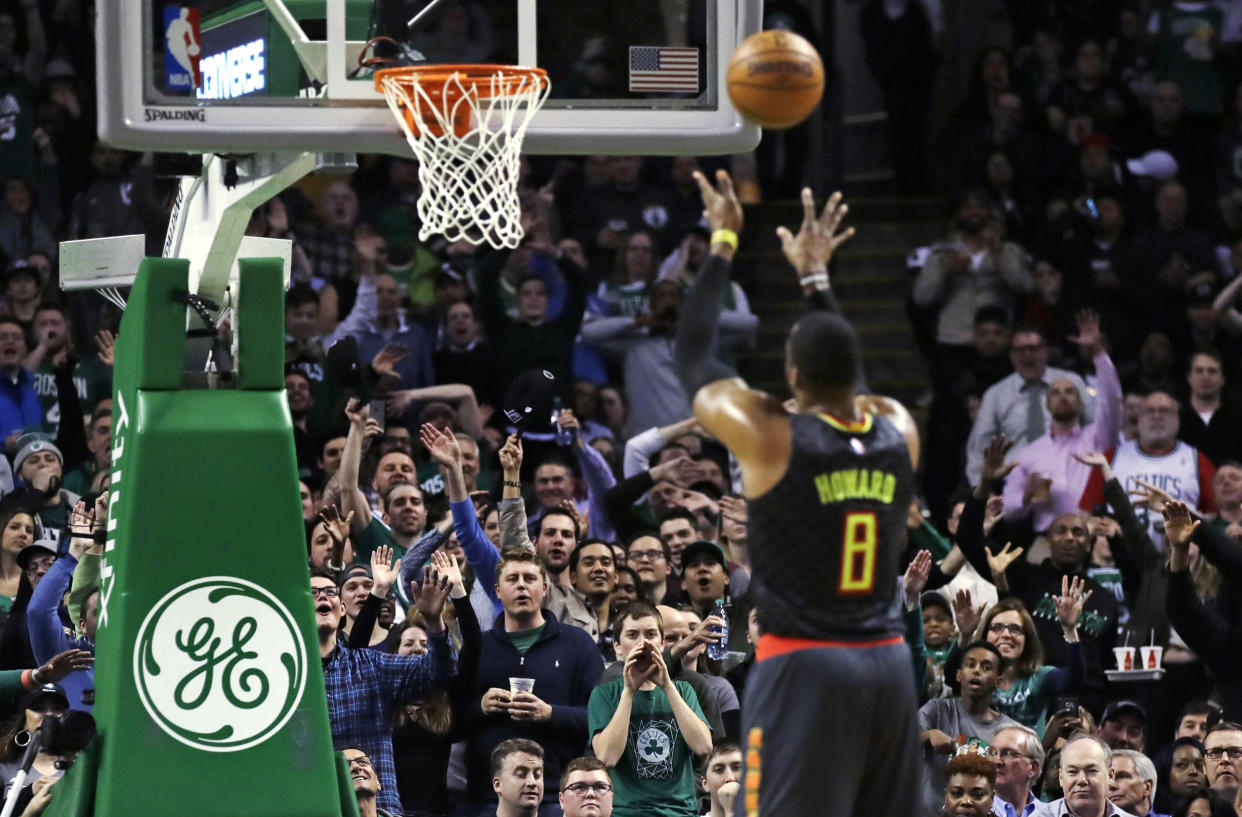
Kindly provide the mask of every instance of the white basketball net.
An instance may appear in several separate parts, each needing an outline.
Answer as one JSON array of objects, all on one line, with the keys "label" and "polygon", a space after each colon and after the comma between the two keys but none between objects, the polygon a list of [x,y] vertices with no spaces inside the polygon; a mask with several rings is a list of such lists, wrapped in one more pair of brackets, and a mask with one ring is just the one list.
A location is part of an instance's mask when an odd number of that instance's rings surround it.
[{"label": "white basketball net", "polygon": [[[544,78],[527,72],[498,68],[488,81],[463,81],[460,72],[443,81],[444,89],[424,88],[418,73],[380,77],[383,92],[418,161],[422,191],[416,207],[421,221],[419,239],[441,234],[451,241],[466,240],[477,245],[486,242],[496,248],[516,248],[524,234],[518,190],[521,144],[529,122],[547,97],[551,84]],[[468,116],[469,130],[458,136],[454,123]],[[427,124],[416,133],[406,114],[413,111],[413,120]]]}]

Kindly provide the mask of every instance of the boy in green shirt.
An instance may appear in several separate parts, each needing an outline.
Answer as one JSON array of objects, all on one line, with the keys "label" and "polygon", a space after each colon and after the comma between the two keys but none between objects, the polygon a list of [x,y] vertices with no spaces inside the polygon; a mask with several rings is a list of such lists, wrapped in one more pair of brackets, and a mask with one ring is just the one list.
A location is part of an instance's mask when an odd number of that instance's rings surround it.
[{"label": "boy in green shirt", "polygon": [[661,653],[663,642],[663,623],[657,609],[645,602],[635,600],[613,626],[618,656],[624,656],[623,677],[595,687],[588,704],[588,719],[594,753],[609,768],[614,790],[614,817],[697,817],[697,805],[693,774],[694,755],[707,755],[712,749],[712,737],[693,690],[687,683],[671,681]]}]

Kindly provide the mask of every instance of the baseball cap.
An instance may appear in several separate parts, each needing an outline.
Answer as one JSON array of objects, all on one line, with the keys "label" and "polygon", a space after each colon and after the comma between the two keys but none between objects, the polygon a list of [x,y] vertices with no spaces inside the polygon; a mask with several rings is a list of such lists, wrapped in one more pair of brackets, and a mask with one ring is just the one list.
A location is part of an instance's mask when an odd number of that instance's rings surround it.
[{"label": "baseball cap", "polygon": [[1131,700],[1119,700],[1111,703],[1107,706],[1100,720],[1100,724],[1116,719],[1125,714],[1130,714],[1137,718],[1144,726],[1147,724],[1147,717],[1143,708],[1137,703]]},{"label": "baseball cap", "polygon": [[936,590],[924,591],[920,598],[921,607],[935,606],[943,608],[947,612],[951,619],[954,619],[952,607],[948,598],[942,593]]},{"label": "baseball cap", "polygon": [[338,586],[343,587],[350,579],[362,576],[369,579],[374,577],[369,566],[358,564],[352,565],[342,575]]},{"label": "baseball cap", "polygon": [[62,688],[58,685],[49,683],[28,691],[20,698],[18,706],[19,710],[31,709],[37,705],[49,699],[59,702],[64,709],[69,709],[69,701]]},{"label": "baseball cap", "polygon": [[1149,177],[1161,181],[1169,180],[1175,177],[1179,168],[1178,163],[1174,157],[1166,151],[1154,150],[1146,153],[1141,157],[1127,160],[1126,164],[1129,171],[1136,176]]},{"label": "baseball cap", "polygon": [[19,275],[26,275],[37,280],[38,278],[38,271],[26,261],[23,259],[17,259],[10,264],[5,271],[4,278],[7,281]]},{"label": "baseball cap", "polygon": [[57,552],[40,541],[23,547],[16,557],[16,561],[18,565],[22,570],[26,569],[32,559],[45,555],[56,556]]},{"label": "baseball cap", "polygon": [[48,435],[42,432],[37,432],[24,435],[18,440],[18,451],[14,460],[14,471],[19,473],[26,458],[35,453],[48,450],[52,451],[63,464],[63,454]]},{"label": "baseball cap", "polygon": [[1211,272],[1195,274],[1187,283],[1186,290],[1187,301],[1190,306],[1200,306],[1213,304],[1216,296],[1215,277]]},{"label": "baseball cap", "polygon": [[681,559],[684,574],[687,565],[693,562],[696,555],[705,554],[718,563],[727,570],[727,561],[721,548],[712,542],[704,540],[699,540],[686,545],[682,552]]},{"label": "baseball cap", "polygon": [[551,400],[556,384],[556,377],[550,372],[543,369],[531,369],[517,376],[510,384],[505,393],[503,404],[503,412],[507,422],[518,427],[531,419],[550,416]]}]

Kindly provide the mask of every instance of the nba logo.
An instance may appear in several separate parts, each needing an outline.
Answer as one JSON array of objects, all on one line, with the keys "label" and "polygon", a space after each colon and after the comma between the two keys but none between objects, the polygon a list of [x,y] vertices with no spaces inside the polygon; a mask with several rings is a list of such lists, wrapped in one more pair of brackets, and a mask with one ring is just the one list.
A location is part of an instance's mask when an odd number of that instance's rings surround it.
[{"label": "nba logo", "polygon": [[164,8],[165,50],[164,56],[166,87],[168,91],[189,93],[202,85],[202,78],[199,68],[201,48],[200,25],[200,11],[196,8],[172,6]]}]

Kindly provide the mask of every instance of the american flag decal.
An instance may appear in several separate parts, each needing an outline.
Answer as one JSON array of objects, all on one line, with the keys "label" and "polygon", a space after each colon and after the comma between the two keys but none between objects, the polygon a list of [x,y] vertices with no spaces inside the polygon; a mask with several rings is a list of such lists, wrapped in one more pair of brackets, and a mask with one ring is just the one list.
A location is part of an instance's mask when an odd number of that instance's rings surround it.
[{"label": "american flag decal", "polygon": [[699,52],[698,48],[680,47],[631,46],[629,50],[629,92],[684,92],[699,93]]}]

